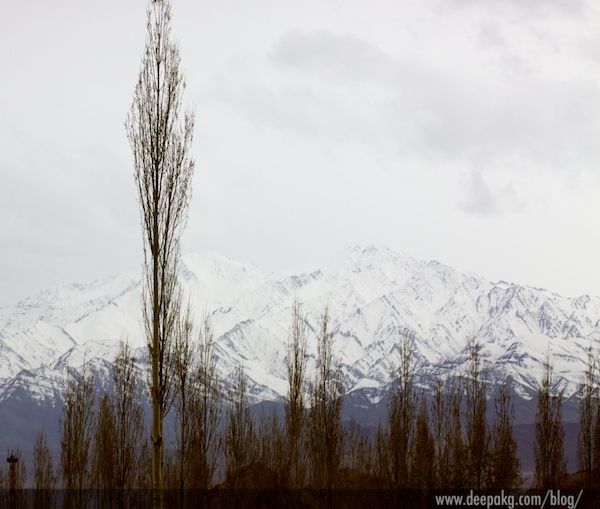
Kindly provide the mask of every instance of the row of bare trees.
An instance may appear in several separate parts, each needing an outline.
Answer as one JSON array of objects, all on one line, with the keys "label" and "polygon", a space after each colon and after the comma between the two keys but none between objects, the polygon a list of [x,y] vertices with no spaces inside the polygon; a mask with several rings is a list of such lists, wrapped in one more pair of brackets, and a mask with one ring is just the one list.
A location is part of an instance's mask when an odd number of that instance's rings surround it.
[{"label": "row of bare trees", "polygon": [[221,416],[221,405],[220,386],[216,366],[213,328],[209,317],[206,313],[198,331],[195,327],[189,303],[178,324],[170,363],[173,385],[173,394],[176,418],[176,445],[174,458],[168,458],[168,487],[182,490],[187,489],[206,489],[212,486],[217,464],[219,441],[219,424]]},{"label": "row of bare trees", "polygon": [[407,337],[400,343],[400,360],[391,389],[387,424],[379,426],[375,437],[355,422],[342,426],[342,383],[333,353],[333,338],[328,310],[322,314],[316,337],[317,355],[313,380],[306,381],[307,322],[302,313],[300,302],[295,301],[293,311],[287,360],[288,391],[282,423],[276,415],[262,415],[257,429],[250,412],[244,372],[241,367],[237,374],[225,439],[228,487],[305,487],[330,489],[340,487],[418,488],[422,489],[475,487],[481,489],[499,487],[513,488],[521,485],[520,468],[513,431],[514,414],[508,382],[502,383],[494,400],[493,419],[488,419],[488,403],[478,344],[472,341],[469,350],[469,368],[463,375],[445,383],[438,382],[430,398],[416,388],[411,343]]},{"label": "row of bare trees", "polygon": [[[283,414],[267,413],[252,415],[247,376],[241,364],[236,371],[229,396],[222,395],[217,370],[213,329],[208,314],[196,328],[189,305],[181,312],[174,329],[174,342],[168,358],[170,406],[174,411],[174,441],[163,461],[165,487],[175,490],[208,489],[219,483],[226,487],[300,488],[305,487],[325,489],[355,487],[432,489],[487,488],[515,488],[522,484],[516,441],[513,435],[514,412],[508,381],[501,383],[490,401],[478,342],[469,343],[467,369],[459,376],[437,381],[429,394],[416,383],[414,356],[409,335],[399,342],[399,358],[390,389],[387,420],[378,427],[376,434],[352,421],[342,424],[343,383],[335,356],[329,311],[325,310],[313,335],[299,301],[293,303],[287,357],[288,391]],[[113,365],[112,390],[98,394],[90,371],[71,372],[65,389],[59,464],[56,470],[45,433],[38,434],[33,453],[32,487],[42,491],[59,487],[75,491],[89,489],[111,492],[152,488],[151,449],[143,413],[144,384],[131,347],[122,342]],[[535,466],[534,485],[541,488],[561,486],[566,477],[561,391],[556,388],[550,363],[547,359],[538,394],[534,444]],[[600,401],[597,359],[590,354],[580,401],[580,428],[578,456],[585,486],[596,486],[600,459]],[[312,379],[307,380],[308,338],[315,342],[316,356]],[[20,457],[16,486],[25,486],[25,465]],[[8,486],[8,473],[0,472],[0,486]]]},{"label": "row of bare trees", "polygon": [[[173,343],[166,356],[165,373],[170,385],[164,407],[175,411],[175,446],[165,454],[161,467],[166,488],[183,490],[212,488],[220,464],[226,484],[236,486],[238,478],[250,467],[263,466],[262,473],[270,472],[269,484],[285,487],[317,486],[332,488],[342,460],[343,431],[341,421],[342,385],[333,354],[333,338],[328,311],[323,313],[317,338],[317,353],[315,377],[306,391],[307,327],[299,301],[293,303],[287,364],[289,387],[283,423],[276,414],[266,415],[258,422],[251,413],[244,367],[240,365],[236,370],[230,394],[226,398],[221,392],[216,363],[213,328],[207,314],[197,331],[189,306],[181,312],[174,326]],[[76,491],[95,489],[109,492],[152,488],[151,443],[147,441],[142,405],[144,390],[133,353],[129,345],[122,343],[114,361],[113,390],[96,395],[93,376],[85,369],[70,374],[65,390],[58,476],[54,472],[51,455],[44,434],[40,435],[34,458],[36,476],[34,487],[40,489],[58,487]]]},{"label": "row of bare trees", "polygon": [[150,452],[144,421],[142,401],[143,388],[133,352],[128,343],[121,343],[113,363],[112,378],[112,390],[98,393],[94,378],[85,365],[80,372],[74,371],[69,374],[64,397],[58,473],[54,473],[51,456],[43,434],[39,436],[34,453],[34,489],[47,490],[60,487],[72,494],[68,501],[76,506],[83,506],[91,489],[101,494],[100,499],[118,496],[123,499],[127,490],[138,488],[145,489],[151,487]]},{"label": "row of bare trees", "polygon": [[231,487],[266,487],[299,488],[308,486],[318,488],[333,488],[341,466],[344,433],[341,420],[342,390],[340,375],[333,354],[333,338],[328,310],[323,312],[316,338],[317,353],[314,379],[308,383],[306,376],[307,350],[307,322],[300,303],[297,299],[293,304],[287,356],[288,391],[282,419],[275,413],[264,413],[258,418],[253,418],[247,393],[247,381],[243,366],[238,368],[232,393],[224,439],[226,486]]},{"label": "row of bare trees", "polygon": [[379,425],[374,446],[375,468],[373,472],[381,485],[394,488],[445,489],[474,488],[478,489],[497,488],[512,488],[520,486],[521,480],[517,448],[513,433],[514,412],[507,382],[502,383],[494,400],[493,419],[488,419],[488,403],[478,344],[474,341],[470,343],[468,368],[465,373],[444,383],[438,380],[430,397],[416,388],[410,339],[406,337],[401,343],[399,367],[391,390],[387,425]]},{"label": "row of bare trees", "polygon": [[[513,411],[508,383],[502,383],[494,399],[493,418],[488,424],[486,389],[477,342],[470,343],[468,370],[461,376],[443,383],[438,380],[430,397],[416,387],[411,341],[405,337],[400,344],[400,358],[390,393],[388,418],[374,436],[353,421],[343,427],[341,415],[343,388],[336,360],[328,310],[322,314],[316,337],[316,361],[313,380],[306,381],[307,323],[298,300],[293,305],[287,361],[288,395],[282,420],[276,413],[252,417],[243,365],[238,368],[223,420],[220,384],[217,375],[213,331],[207,316],[197,332],[189,308],[180,316],[169,364],[173,386],[171,392],[175,416],[175,446],[164,459],[165,486],[172,489],[209,489],[218,481],[217,469],[222,464],[225,484],[230,487],[303,487],[326,488],[357,486],[430,489],[472,487],[481,489],[520,486],[521,479],[513,434]],[[96,397],[93,378],[86,370],[72,373],[66,387],[61,439],[59,472],[55,472],[46,437],[40,432],[34,450],[33,487],[46,490],[60,486],[70,490],[95,489],[113,491],[152,487],[150,449],[143,417],[142,400],[143,388],[131,348],[123,342],[114,361],[113,390]],[[537,486],[556,486],[565,475],[560,393],[553,394],[551,369],[548,362],[539,392],[535,444]],[[597,410],[592,415],[593,426],[581,427],[580,459],[595,458],[598,449],[589,443],[599,423]],[[590,402],[598,403],[594,392],[584,384],[581,419],[587,423]],[[590,360],[590,373],[596,365]],[[591,384],[594,375],[587,373]]]},{"label": "row of bare trees", "polygon": [[[95,397],[93,377],[85,371],[71,374],[66,390],[60,449],[60,472],[64,489],[93,489],[113,492],[135,489],[152,489],[151,446],[145,428],[142,402],[144,393],[142,380],[132,350],[128,344],[122,343],[114,362],[113,379],[113,390]],[[164,459],[160,469],[167,472],[165,480],[168,487],[175,489],[207,489],[213,485],[218,456],[221,399],[215,359],[212,325],[207,315],[199,331],[195,329],[189,305],[174,326],[174,340],[165,369],[169,374],[169,399],[165,399],[165,408],[174,408],[176,429],[174,448]]]}]

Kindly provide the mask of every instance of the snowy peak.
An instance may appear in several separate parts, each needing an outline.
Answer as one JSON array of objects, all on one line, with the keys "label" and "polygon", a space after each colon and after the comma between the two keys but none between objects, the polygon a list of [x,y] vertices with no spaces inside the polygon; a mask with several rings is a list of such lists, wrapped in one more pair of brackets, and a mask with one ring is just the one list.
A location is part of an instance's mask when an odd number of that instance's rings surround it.
[{"label": "snowy peak", "polygon": [[246,293],[250,292],[262,284],[266,280],[267,276],[254,266],[231,260],[215,252],[209,252],[200,254],[188,254],[183,257],[180,270],[182,280],[196,301],[204,301],[205,305],[210,308],[228,305],[234,300]]}]

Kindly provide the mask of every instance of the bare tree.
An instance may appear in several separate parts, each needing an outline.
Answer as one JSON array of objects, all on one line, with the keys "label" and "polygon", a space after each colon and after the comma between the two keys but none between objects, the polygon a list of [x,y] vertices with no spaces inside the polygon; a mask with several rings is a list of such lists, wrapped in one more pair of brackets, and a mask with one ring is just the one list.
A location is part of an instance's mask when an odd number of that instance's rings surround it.
[{"label": "bare tree", "polygon": [[136,360],[130,345],[126,342],[121,342],[114,363],[113,377],[114,385],[114,396],[111,401],[114,416],[115,434],[112,440],[113,449],[114,477],[115,488],[121,492],[134,488],[137,484],[136,478],[144,472],[150,472],[149,465],[141,459],[145,438],[142,407],[139,402],[141,390],[141,383],[139,374],[135,365]]},{"label": "bare tree", "polygon": [[54,492],[57,482],[56,475],[54,469],[52,455],[48,445],[47,438],[44,431],[40,431],[36,438],[33,453],[33,486],[34,490],[33,505],[35,509],[43,509],[54,506]]},{"label": "bare tree", "polygon": [[221,414],[221,402],[218,373],[216,367],[216,359],[214,345],[214,333],[210,317],[206,312],[201,327],[198,337],[198,360],[193,379],[193,389],[190,407],[192,426],[190,439],[191,443],[191,482],[194,487],[205,490],[211,487],[216,469],[218,446],[218,431]]},{"label": "bare tree", "polygon": [[390,466],[391,480],[393,487],[398,488],[408,487],[409,479],[410,457],[415,428],[415,412],[416,408],[414,386],[414,370],[411,339],[408,335],[403,335],[400,342],[400,362],[393,379],[393,385],[390,395],[388,421],[389,432]]},{"label": "bare tree", "polygon": [[390,471],[390,457],[389,434],[382,424],[379,421],[375,439],[375,474],[384,483],[389,484],[391,476]]},{"label": "bare tree", "polygon": [[89,467],[93,428],[94,398],[94,382],[84,366],[81,372],[70,372],[65,394],[65,402],[63,411],[60,459],[62,476],[65,490],[82,490],[89,487]]},{"label": "bare tree", "polygon": [[92,477],[95,488],[101,492],[111,492],[114,488],[113,447],[112,441],[115,436],[115,420],[111,401],[109,395],[105,393],[100,400],[97,418],[95,425],[93,444],[92,469]]},{"label": "bare tree", "polygon": [[[177,455],[177,451],[171,447],[166,447],[164,453],[164,487],[166,490],[173,491],[178,490],[179,486],[179,468]],[[181,505],[185,505],[184,501]]]},{"label": "bare tree", "polygon": [[141,448],[139,453],[138,466],[135,477],[135,483],[134,485],[137,490],[146,491],[150,491],[152,488],[152,471],[151,467],[152,461],[152,445],[150,440],[146,437],[142,441]]},{"label": "bare tree", "polygon": [[491,467],[492,487],[498,489],[510,489],[517,488],[521,485],[520,464],[517,454],[517,445],[513,435],[514,411],[511,399],[508,381],[504,380],[500,386],[494,403],[495,417],[495,423],[493,429],[493,437],[491,451]]},{"label": "bare tree", "polygon": [[53,466],[52,456],[48,446],[47,438],[45,432],[41,431],[37,436],[34,447],[33,456],[34,489],[40,491],[46,491],[53,490],[56,486],[56,477]]},{"label": "bare tree", "polygon": [[191,378],[194,364],[192,338],[194,331],[192,312],[189,301],[188,306],[180,318],[177,327],[173,348],[172,362],[173,378],[175,393],[175,406],[177,417],[177,454],[179,489],[184,490],[187,486],[189,478],[189,471],[190,449],[192,419],[190,418]]},{"label": "bare tree", "polygon": [[258,459],[265,469],[265,471],[275,475],[278,486],[281,482],[281,475],[285,458],[285,443],[283,433],[276,413],[274,411],[268,414],[263,412],[261,415],[257,436],[258,446]]},{"label": "bare tree", "polygon": [[367,433],[360,427],[355,419],[351,418],[350,422],[345,431],[344,446],[344,461],[345,467],[350,469],[355,472],[361,472],[367,474],[372,474],[374,465],[373,450],[371,442]]},{"label": "bare tree", "polygon": [[228,424],[224,439],[227,479],[235,486],[236,478],[244,468],[254,462],[256,458],[255,443],[256,439],[253,422],[249,407],[247,395],[247,381],[243,366],[239,365],[235,375],[235,384],[233,388],[230,406],[228,413]]},{"label": "bare tree", "polygon": [[588,360],[583,382],[581,388],[581,398],[579,404],[580,430],[578,437],[578,461],[579,467],[584,475],[585,488],[591,488],[593,481],[594,455],[594,423],[597,418],[595,404],[595,379],[597,366],[595,360],[591,347],[588,352]]},{"label": "bare tree", "polygon": [[434,488],[435,470],[435,443],[429,427],[429,413],[426,399],[423,394],[420,399],[419,409],[416,421],[416,427],[414,443],[411,458],[411,486],[423,490]]},{"label": "bare tree", "polygon": [[465,421],[467,444],[469,485],[476,489],[482,489],[486,482],[485,473],[487,469],[487,464],[489,444],[488,433],[486,421],[487,406],[486,391],[482,376],[480,351],[482,346],[473,339],[469,344],[469,359],[467,375],[465,379],[466,391],[466,423]]},{"label": "bare tree", "polygon": [[544,372],[538,394],[538,401],[536,417],[536,430],[534,446],[535,466],[535,482],[537,487],[541,489],[549,489],[557,487],[564,478],[566,471],[566,462],[564,454],[564,431],[562,423],[562,393],[553,394],[552,380],[552,368],[548,356],[544,364]]},{"label": "bare tree", "polygon": [[434,385],[432,405],[432,431],[434,439],[435,451],[435,484],[438,489],[447,487],[451,473],[449,451],[450,453],[450,443],[448,431],[450,427],[450,416],[448,410],[447,394],[444,390],[442,381],[438,378]]},{"label": "bare tree", "polygon": [[301,440],[302,440],[305,417],[305,405],[304,401],[306,354],[306,325],[299,300],[295,299],[292,305],[292,321],[288,346],[287,363],[288,385],[288,392],[285,407],[285,421],[287,445],[288,463],[286,470],[286,476],[291,487],[302,485],[304,475]]},{"label": "bare tree", "polygon": [[133,103],[126,122],[127,133],[133,154],[134,175],[138,193],[144,242],[144,257],[143,312],[151,363],[152,436],[152,474],[155,506],[162,506],[163,422],[169,406],[169,364],[168,359],[179,307],[179,293],[177,281],[177,270],[180,253],[180,238],[185,222],[190,197],[194,163],[190,155],[194,121],[191,113],[180,114],[185,83],[180,66],[179,50],[171,35],[171,10],[168,0],[151,0],[147,14],[147,37],[138,81],[134,92]]},{"label": "bare tree", "polygon": [[311,455],[311,470],[314,486],[329,489],[333,487],[341,462],[343,432],[341,424],[342,389],[339,371],[334,367],[333,348],[333,335],[329,326],[330,319],[327,307],[321,317],[321,322],[317,340],[317,351],[316,374],[311,393],[311,407],[309,415],[309,443]]},{"label": "bare tree", "polygon": [[461,376],[447,383],[448,398],[446,407],[448,428],[447,429],[447,435],[449,466],[449,477],[446,483],[446,487],[453,489],[466,488],[467,482],[465,452],[466,454],[466,445],[463,439],[462,412],[463,402],[463,381]]}]

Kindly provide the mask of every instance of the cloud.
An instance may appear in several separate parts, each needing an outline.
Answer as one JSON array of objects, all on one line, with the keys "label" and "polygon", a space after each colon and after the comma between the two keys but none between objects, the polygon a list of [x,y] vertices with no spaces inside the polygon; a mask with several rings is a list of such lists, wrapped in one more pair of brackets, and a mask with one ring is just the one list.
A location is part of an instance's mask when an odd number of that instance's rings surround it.
[{"label": "cloud", "polygon": [[525,205],[518,195],[512,182],[502,186],[491,186],[485,178],[481,170],[472,170],[469,175],[466,187],[466,191],[464,199],[458,204],[459,208],[468,213],[481,216],[492,216],[502,212],[520,212],[524,210]]},{"label": "cloud", "polygon": [[295,30],[280,37],[269,52],[271,79],[230,81],[228,85],[219,87],[219,98],[260,127],[284,130],[291,134],[326,142],[359,144],[385,158],[392,159],[412,157],[434,165],[447,160],[466,168],[484,164],[486,169],[519,172],[525,167],[535,171],[591,171],[600,160],[597,142],[600,136],[600,115],[589,105],[600,104],[600,89],[595,82],[578,76],[547,76],[531,70],[529,62],[505,49],[505,39],[498,28],[482,28],[490,45],[503,50],[498,59],[501,64],[494,72],[465,65],[449,67],[442,57],[436,60],[405,55],[392,56],[373,44],[356,36],[341,35],[326,31],[302,32]]},{"label": "cloud", "polygon": [[337,80],[348,79],[360,81],[364,79],[370,79],[385,72],[386,68],[391,65],[389,57],[378,47],[354,35],[339,35],[327,30],[322,30],[306,33],[296,30],[282,36],[275,44],[271,52],[271,59],[276,65],[287,66],[305,72],[317,72],[322,76],[326,76]]},{"label": "cloud", "polygon": [[467,212],[479,215],[486,216],[492,215],[497,213],[499,209],[497,201],[492,192],[488,184],[484,179],[480,171],[472,171],[470,177],[468,184],[467,195],[464,201],[460,203],[460,207]]},{"label": "cloud", "polygon": [[[3,138],[7,143],[0,165],[2,184],[0,188],[0,222],[3,228],[0,247],[6,266],[0,263],[0,276],[5,291],[22,296],[41,286],[55,284],[66,277],[60,275],[57,268],[68,269],[71,278],[94,278],[100,270],[113,270],[115,260],[127,268],[137,263],[130,242],[138,230],[134,189],[130,182],[130,171],[123,171],[123,161],[108,150],[74,149],[71,154],[58,150],[50,143],[10,129],[0,129]],[[11,264],[19,267],[20,274],[9,268]],[[93,264],[89,261],[95,254],[99,254]],[[28,151],[15,150],[26,146]]]},{"label": "cloud", "polygon": [[525,75],[532,75],[535,71],[535,67],[516,51],[497,21],[493,20],[483,20],[478,30],[476,37],[476,44],[479,51],[484,54],[491,64],[500,68],[508,74],[512,74],[516,76]]}]

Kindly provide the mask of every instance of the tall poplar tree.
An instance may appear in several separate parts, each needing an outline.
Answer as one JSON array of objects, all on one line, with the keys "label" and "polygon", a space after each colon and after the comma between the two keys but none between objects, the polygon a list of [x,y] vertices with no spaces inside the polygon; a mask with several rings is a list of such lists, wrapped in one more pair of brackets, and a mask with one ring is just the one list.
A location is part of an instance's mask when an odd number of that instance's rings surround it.
[{"label": "tall poplar tree", "polygon": [[596,363],[591,348],[588,353],[588,361],[586,370],[581,388],[581,398],[579,404],[580,430],[578,437],[578,461],[579,469],[583,472],[585,487],[591,489],[593,482],[594,456],[594,423],[597,418],[595,405],[596,393],[595,381],[596,371]]},{"label": "tall poplar tree", "polygon": [[492,487],[497,489],[504,488],[506,489],[519,487],[521,483],[520,468],[520,464],[517,454],[517,445],[513,435],[514,415],[514,408],[511,399],[508,381],[506,380],[501,384],[494,403],[495,419],[492,436],[491,459],[491,467]]},{"label": "tall poplar tree", "polygon": [[400,358],[399,365],[394,377],[392,390],[390,395],[388,424],[389,428],[390,470],[392,486],[396,488],[404,488],[408,486],[409,482],[411,448],[413,444],[415,430],[416,398],[414,386],[414,367],[412,355],[412,346],[410,337],[403,335],[400,344]]},{"label": "tall poplar tree", "polygon": [[140,208],[144,250],[143,313],[151,364],[151,378],[150,387],[152,407],[152,465],[153,505],[161,508],[163,501],[163,421],[169,408],[170,396],[169,355],[179,313],[180,299],[177,272],[180,255],[180,237],[185,223],[191,191],[194,162],[190,154],[194,122],[192,114],[188,112],[181,114],[182,100],[185,83],[181,69],[179,49],[171,34],[171,9],[168,0],[150,0],[147,13],[147,38],[138,81],[134,93],[133,102],[126,122],[127,134],[133,154],[134,175]]},{"label": "tall poplar tree", "polygon": [[566,463],[564,451],[564,430],[562,422],[562,392],[554,393],[552,385],[552,370],[549,358],[544,362],[544,371],[540,387],[538,391],[538,403],[537,407],[534,449],[535,463],[535,482],[537,487],[541,489],[549,489],[556,488],[564,478],[566,473]]},{"label": "tall poplar tree", "polygon": [[316,375],[312,385],[308,428],[313,486],[329,489],[333,487],[341,464],[343,432],[341,421],[342,399],[342,388],[339,371],[335,368],[335,360],[333,354],[333,334],[330,329],[330,317],[327,307],[321,317],[320,329],[317,338],[317,352]]},{"label": "tall poplar tree", "polygon": [[285,407],[285,417],[286,445],[288,457],[286,471],[286,475],[291,487],[302,485],[304,475],[302,441],[305,422],[305,406],[304,402],[306,355],[306,332],[305,319],[302,313],[300,301],[295,299],[292,306],[292,321],[288,346],[287,364],[288,382],[288,392]]},{"label": "tall poplar tree", "polygon": [[466,398],[465,417],[466,437],[467,445],[469,486],[478,489],[484,488],[486,483],[485,474],[487,467],[489,441],[486,420],[487,407],[486,390],[482,375],[480,351],[482,346],[473,339],[469,344],[469,360],[467,374],[465,378]]},{"label": "tall poplar tree", "polygon": [[192,380],[193,391],[190,406],[192,425],[190,441],[191,439],[191,482],[193,487],[205,490],[211,487],[217,464],[219,422],[221,418],[221,397],[219,383],[219,377],[216,367],[216,358],[214,342],[214,333],[210,317],[211,316],[205,313],[201,329],[198,336],[198,361]]}]

